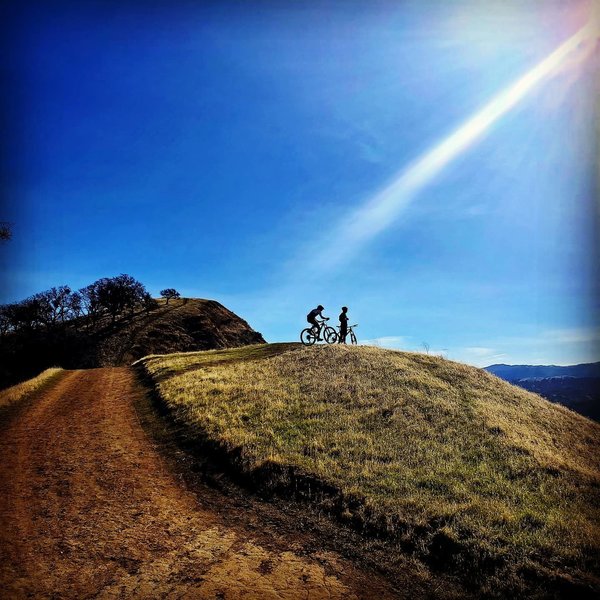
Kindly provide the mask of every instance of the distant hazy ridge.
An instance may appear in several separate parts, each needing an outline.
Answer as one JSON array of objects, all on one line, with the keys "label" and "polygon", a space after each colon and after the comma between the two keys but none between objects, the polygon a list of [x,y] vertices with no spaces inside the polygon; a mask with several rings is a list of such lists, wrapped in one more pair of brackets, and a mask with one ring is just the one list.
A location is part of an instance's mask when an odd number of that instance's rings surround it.
[{"label": "distant hazy ridge", "polygon": [[497,364],[486,367],[486,370],[507,381],[543,396],[547,399],[564,405],[584,415],[600,421],[600,362],[567,366],[545,365],[513,365]]}]

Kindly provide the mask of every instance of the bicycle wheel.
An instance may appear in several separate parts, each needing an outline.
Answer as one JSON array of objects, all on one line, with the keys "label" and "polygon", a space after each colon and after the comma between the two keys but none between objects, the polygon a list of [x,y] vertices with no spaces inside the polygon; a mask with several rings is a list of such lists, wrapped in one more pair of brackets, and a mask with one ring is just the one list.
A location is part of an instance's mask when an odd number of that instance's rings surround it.
[{"label": "bicycle wheel", "polygon": [[350,338],[352,346],[357,344],[357,338],[354,332],[352,330],[350,333]]},{"label": "bicycle wheel", "polygon": [[300,336],[301,341],[303,345],[309,346],[314,344],[317,338],[317,337],[311,328],[307,328],[302,330]]},{"label": "bicycle wheel", "polygon": [[337,333],[333,327],[325,327],[324,332],[324,336],[323,336],[325,340],[328,344],[332,344],[336,342],[338,338]]}]

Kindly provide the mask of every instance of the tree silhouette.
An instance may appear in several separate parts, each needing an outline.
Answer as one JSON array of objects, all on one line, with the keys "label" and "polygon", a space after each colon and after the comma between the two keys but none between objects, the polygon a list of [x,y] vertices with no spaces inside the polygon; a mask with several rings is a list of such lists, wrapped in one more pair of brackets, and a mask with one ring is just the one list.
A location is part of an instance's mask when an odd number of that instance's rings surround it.
[{"label": "tree silhouette", "polygon": [[148,313],[154,309],[158,308],[158,302],[152,297],[150,293],[145,292],[142,299],[142,305],[147,315]]},{"label": "tree silhouette", "polygon": [[11,330],[12,324],[11,320],[10,309],[6,306],[0,306],[0,336],[3,336]]},{"label": "tree silhouette", "polygon": [[96,323],[102,311],[102,306],[99,297],[99,285],[102,280],[99,280],[79,290],[79,293],[81,300],[82,311],[87,315],[92,326],[93,327]]},{"label": "tree silhouette", "polygon": [[170,299],[175,299],[180,297],[180,293],[176,290],[173,288],[168,288],[161,291],[160,292],[161,297],[165,298],[166,300],[166,304],[168,305]]},{"label": "tree silhouette", "polygon": [[145,305],[145,297],[147,293],[144,285],[131,276],[126,274],[111,278],[101,278],[88,286],[79,290],[80,298],[80,311],[87,313],[93,327],[103,314],[108,314],[113,322],[127,310],[132,316],[136,307]]},{"label": "tree silhouette", "polygon": [[51,315],[50,319],[53,324],[59,320],[63,323],[68,315],[69,302],[71,294],[71,289],[67,286],[59,286],[58,288],[54,287],[44,293],[46,299],[50,306],[51,311]]},{"label": "tree silhouette", "polygon": [[146,291],[144,285],[129,275],[125,274],[112,278],[103,278],[91,285],[96,285],[99,304],[110,316],[114,324],[117,317],[127,310],[133,315],[136,305],[143,304],[143,296]]},{"label": "tree silhouette", "polygon": [[7,241],[11,239],[12,235],[12,230],[9,222],[0,222],[0,241]]},{"label": "tree silhouette", "polygon": [[[64,329],[69,326],[69,322],[73,322],[76,330],[85,323],[94,330],[104,316],[109,316],[114,323],[128,313],[132,317],[137,309],[144,309],[147,313],[157,307],[157,303],[146,290],[143,284],[127,274],[122,274],[116,277],[100,279],[78,291],[72,291],[69,286],[63,285],[35,294],[19,302],[0,306],[0,337],[11,332],[41,330],[55,330],[60,327]],[[175,297],[180,296],[174,289]]]}]

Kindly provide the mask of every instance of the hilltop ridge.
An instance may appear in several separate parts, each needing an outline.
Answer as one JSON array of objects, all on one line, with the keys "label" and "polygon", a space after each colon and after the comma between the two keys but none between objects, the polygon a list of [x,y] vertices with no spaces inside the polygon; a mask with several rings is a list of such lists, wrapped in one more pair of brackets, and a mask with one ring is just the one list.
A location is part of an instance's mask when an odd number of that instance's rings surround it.
[{"label": "hilltop ridge", "polygon": [[110,330],[101,335],[94,360],[101,366],[113,366],[126,365],[148,354],[163,354],[237,347],[266,342],[261,334],[253,330],[247,322],[215,300],[182,298],[177,300],[171,300],[169,304],[161,302],[158,308],[148,314],[139,313],[136,317],[114,332]]}]

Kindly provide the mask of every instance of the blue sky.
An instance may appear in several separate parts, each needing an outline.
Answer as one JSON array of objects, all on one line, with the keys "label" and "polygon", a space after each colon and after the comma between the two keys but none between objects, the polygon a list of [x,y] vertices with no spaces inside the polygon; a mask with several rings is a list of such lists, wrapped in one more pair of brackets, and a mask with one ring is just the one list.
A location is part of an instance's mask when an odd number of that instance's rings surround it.
[{"label": "blue sky", "polygon": [[187,3],[138,5],[89,3],[32,9],[9,20],[12,51],[3,59],[5,76],[14,86],[13,102],[7,105],[13,131],[5,163],[3,219],[14,223],[14,239],[0,248],[4,280],[1,301],[12,301],[57,284],[80,287],[100,277],[129,272],[153,292],[173,286],[185,295],[217,299],[246,319],[270,341],[296,340],[308,310],[320,302],[334,319],[345,304],[361,338],[386,347],[429,351],[481,366],[496,362],[562,364],[598,360],[598,290],[593,287],[597,246],[596,125],[598,57],[571,59],[537,86],[413,195],[408,205],[362,245],[343,233],[356,211],[471,116],[575,34],[584,23],[589,2],[412,2]]}]

